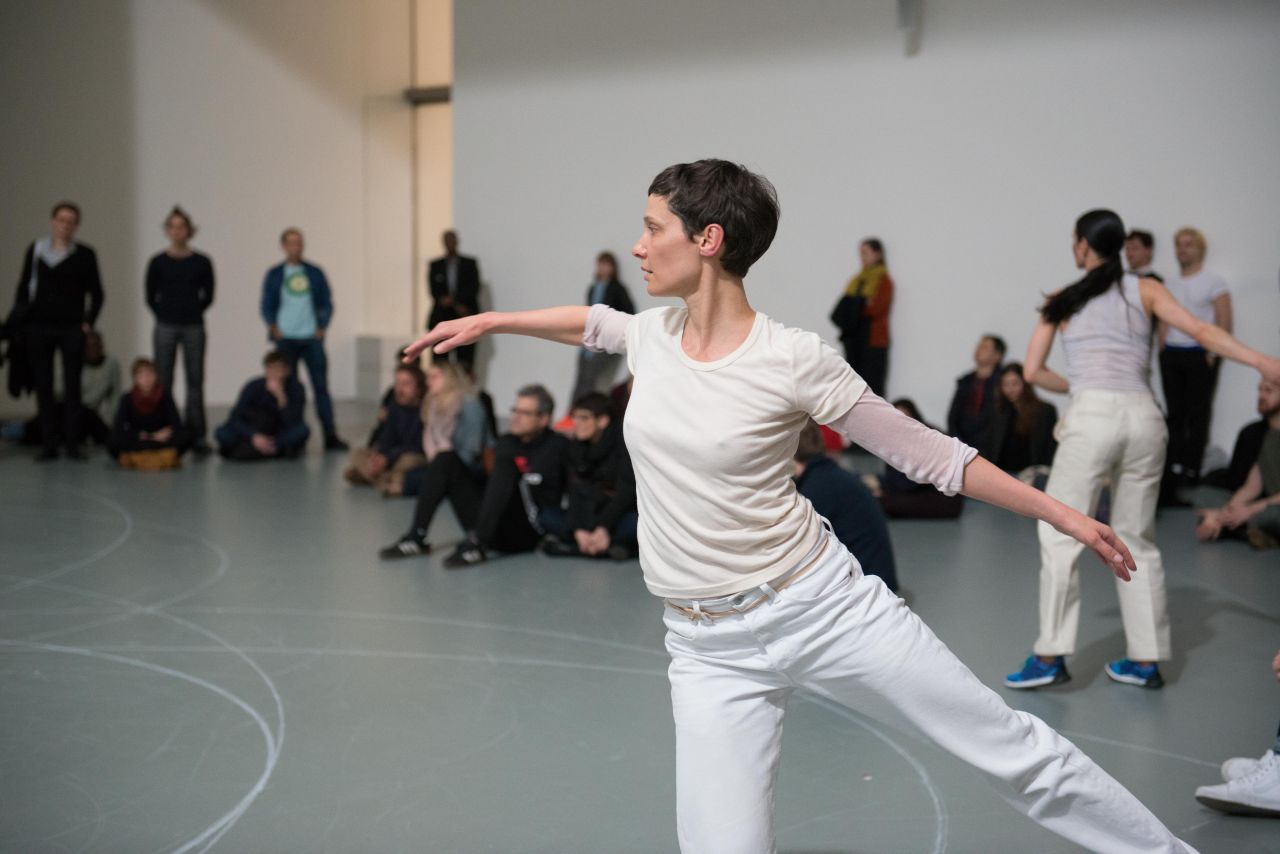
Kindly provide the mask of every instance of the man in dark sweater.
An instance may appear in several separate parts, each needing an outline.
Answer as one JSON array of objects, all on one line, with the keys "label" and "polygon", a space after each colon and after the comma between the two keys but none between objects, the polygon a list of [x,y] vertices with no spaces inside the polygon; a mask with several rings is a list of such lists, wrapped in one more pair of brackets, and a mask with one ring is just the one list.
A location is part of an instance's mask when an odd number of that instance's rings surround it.
[{"label": "man in dark sweater", "polygon": [[154,356],[160,384],[167,392],[172,393],[175,362],[180,347],[182,353],[186,390],[185,410],[186,424],[196,439],[195,451],[202,456],[210,450],[206,440],[206,421],[203,400],[203,386],[206,345],[204,314],[214,301],[215,284],[213,266],[209,257],[190,248],[189,243],[195,233],[195,227],[187,213],[176,205],[166,218],[164,226],[170,246],[150,259],[145,278],[145,298],[156,319],[153,335]]},{"label": "man in dark sweater", "polygon": [[[433,329],[440,322],[478,313],[480,279],[476,259],[458,254],[458,236],[454,230],[443,232],[442,239],[445,255],[430,262],[428,273],[428,290],[433,302],[427,321],[427,330]],[[443,358],[462,363],[470,371],[474,365],[476,344],[457,347]]]},{"label": "man in dark sweater", "polygon": [[255,460],[296,457],[302,452],[310,431],[303,419],[306,397],[303,387],[293,376],[288,359],[278,351],[271,351],[263,358],[264,376],[250,381],[244,386],[226,422],[217,429],[215,433],[221,455],[232,460]]},{"label": "man in dark sweater", "polygon": [[486,562],[490,548],[506,552],[531,551],[547,535],[559,535],[563,524],[562,500],[568,476],[569,440],[549,428],[554,402],[549,392],[539,384],[520,388],[511,413],[511,431],[497,442],[494,465],[482,497],[475,529],[443,563],[447,568],[461,568]]},{"label": "man in dark sweater", "polygon": [[975,370],[959,378],[950,406],[947,421],[947,433],[974,447],[982,447],[986,439],[986,431],[992,416],[999,384],[999,370],[1007,348],[1003,339],[993,334],[987,334],[981,338],[974,352]]},{"label": "man in dark sweater", "polygon": [[635,476],[622,436],[621,423],[612,420],[610,398],[603,393],[590,392],[576,400],[570,412],[574,427],[574,440],[569,450],[570,472],[568,510],[562,537],[545,542],[544,551],[553,556],[571,556],[580,555],[625,560],[635,556],[637,523]]},{"label": "man in dark sweater", "polygon": [[859,562],[865,575],[878,575],[892,592],[898,592],[898,583],[892,546],[885,518],[876,499],[858,477],[844,470],[827,454],[819,426],[811,420],[801,432],[795,456],[797,489],[829,523],[836,536]]},{"label": "man in dark sweater", "polygon": [[[62,435],[69,457],[82,460],[81,377],[86,335],[91,331],[103,304],[103,291],[95,251],[74,239],[80,220],[79,207],[70,202],[61,202],[52,209],[51,236],[38,239],[27,250],[8,326],[10,333],[24,338],[38,409],[43,447],[38,459],[47,461],[57,456],[57,438]],[[63,430],[57,430],[54,387],[54,352],[60,355],[64,379]]]},{"label": "man in dark sweater", "polygon": [[426,382],[423,372],[417,364],[401,364],[397,365],[390,402],[382,407],[382,418],[369,445],[352,451],[351,463],[344,473],[345,480],[356,485],[371,485],[383,491],[393,477],[402,477],[405,471],[424,464],[422,405]]},{"label": "man in dark sweater", "polygon": [[1203,478],[1204,485],[1234,492],[1243,485],[1250,470],[1257,461],[1265,438],[1272,428],[1270,422],[1280,415],[1280,387],[1264,380],[1258,385],[1257,411],[1261,418],[1241,429],[1237,436],[1228,468],[1211,472]]}]

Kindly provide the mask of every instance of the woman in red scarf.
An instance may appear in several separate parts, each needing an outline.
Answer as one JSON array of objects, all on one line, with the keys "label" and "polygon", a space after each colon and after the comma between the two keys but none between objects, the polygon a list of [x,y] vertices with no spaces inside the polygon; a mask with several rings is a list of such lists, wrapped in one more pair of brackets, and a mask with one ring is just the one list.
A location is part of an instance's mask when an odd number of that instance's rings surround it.
[{"label": "woman in red scarf", "polygon": [[182,423],[175,404],[167,389],[160,385],[155,365],[150,359],[138,358],[132,366],[133,387],[121,397],[114,419],[107,450],[125,467],[163,468],[176,466],[178,459],[191,445],[191,439]]}]

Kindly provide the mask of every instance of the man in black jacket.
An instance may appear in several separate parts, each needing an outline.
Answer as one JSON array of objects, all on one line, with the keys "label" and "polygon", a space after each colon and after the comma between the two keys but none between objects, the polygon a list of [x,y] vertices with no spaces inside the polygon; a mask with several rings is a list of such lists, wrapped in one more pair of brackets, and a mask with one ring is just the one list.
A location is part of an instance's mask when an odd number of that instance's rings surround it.
[{"label": "man in black jacket", "polygon": [[303,417],[306,399],[305,391],[300,382],[294,377],[287,357],[278,351],[271,351],[263,358],[264,376],[250,381],[244,386],[226,422],[215,431],[220,454],[231,460],[258,460],[278,458],[294,458],[302,452],[310,433]]},{"label": "man in black jacket", "polygon": [[947,433],[974,447],[982,447],[986,438],[986,433],[999,390],[999,371],[1007,348],[1003,339],[993,334],[987,334],[981,338],[974,352],[975,370],[959,378],[949,409],[947,424]]},{"label": "man in black jacket", "polygon": [[498,440],[494,464],[482,497],[476,527],[444,562],[447,568],[462,568],[486,562],[489,549],[511,552],[532,551],[544,537],[559,535],[563,524],[562,502],[568,475],[569,440],[549,429],[554,402],[549,392],[541,385],[529,385],[518,390],[515,404],[511,411],[511,432]]},{"label": "man in black jacket", "polygon": [[603,393],[591,392],[574,401],[571,411],[575,439],[569,450],[570,472],[568,508],[564,534],[560,539],[548,540],[544,546],[545,553],[556,556],[580,555],[625,560],[635,556],[637,523],[635,476],[623,439],[620,421],[614,422],[611,416],[611,399]]},{"label": "man in black jacket", "polygon": [[[438,323],[477,313],[480,281],[476,258],[458,255],[458,235],[452,230],[447,230],[442,237],[445,255],[430,262],[428,273],[428,287],[433,303],[427,322],[427,330],[433,329]],[[465,345],[450,352],[448,358],[462,363],[470,370],[474,365],[475,345]]]},{"label": "man in black jacket", "polygon": [[[95,251],[74,239],[80,220],[80,210],[73,202],[59,202],[52,211],[51,236],[38,239],[28,248],[8,325],[10,332],[25,339],[32,385],[36,394],[43,447],[38,459],[47,460],[57,457],[57,436],[62,435],[70,458],[82,459],[81,378],[86,336],[92,329],[103,304],[103,291]],[[54,352],[60,353],[64,380],[64,424],[61,435],[56,427],[54,379]]]}]

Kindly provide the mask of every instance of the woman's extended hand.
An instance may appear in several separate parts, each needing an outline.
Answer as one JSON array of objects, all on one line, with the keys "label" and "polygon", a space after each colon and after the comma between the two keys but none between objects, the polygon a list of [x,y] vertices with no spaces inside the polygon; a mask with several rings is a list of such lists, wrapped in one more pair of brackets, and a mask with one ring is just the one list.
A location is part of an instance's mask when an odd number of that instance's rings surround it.
[{"label": "woman's extended hand", "polygon": [[1110,527],[1072,509],[1061,526],[1054,526],[1062,533],[1072,537],[1092,550],[1119,579],[1129,582],[1132,573],[1138,570],[1129,550]]},{"label": "woman's extended hand", "polygon": [[436,354],[446,353],[458,347],[473,343],[489,331],[487,321],[488,313],[484,313],[442,322],[405,349],[404,362],[411,362],[417,359],[419,355],[429,348]]}]

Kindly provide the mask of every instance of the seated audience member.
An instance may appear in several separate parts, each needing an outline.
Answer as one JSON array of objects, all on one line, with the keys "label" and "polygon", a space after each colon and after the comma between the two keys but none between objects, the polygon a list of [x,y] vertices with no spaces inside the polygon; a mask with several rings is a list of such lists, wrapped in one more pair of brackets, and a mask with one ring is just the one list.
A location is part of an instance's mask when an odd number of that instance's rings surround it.
[{"label": "seated audience member", "polygon": [[[352,484],[373,486],[381,491],[387,491],[394,479],[401,479],[405,472],[425,462],[422,447],[423,426],[421,413],[426,382],[421,370],[414,365],[402,364],[396,368],[392,401],[384,407],[384,415],[370,446],[353,450],[350,464],[343,476]],[[400,482],[394,488],[394,494],[400,494]]]},{"label": "seated audience member", "polygon": [[610,393],[612,411],[620,423],[624,420],[634,383],[634,376],[628,375],[627,379],[613,387]]},{"label": "seated audience member", "polygon": [[1199,511],[1200,520],[1196,533],[1203,540],[1214,540],[1224,536],[1244,536],[1257,549],[1280,547],[1280,409],[1267,420],[1269,428],[1263,439],[1258,458],[1249,471],[1242,486],[1233,494],[1224,507]]},{"label": "seated audience member", "polygon": [[999,377],[999,392],[987,433],[987,441],[982,450],[983,456],[1007,472],[1017,475],[1034,468],[1046,469],[1051,466],[1057,444],[1053,434],[1057,421],[1057,409],[1051,404],[1039,399],[1033,388],[1022,376],[1023,366],[1015,362],[1002,367]]},{"label": "seated audience member", "polygon": [[131,372],[133,383],[131,389],[120,397],[107,444],[109,453],[123,468],[161,469],[178,467],[180,457],[194,443],[194,438],[183,425],[173,398],[160,384],[156,367],[150,359],[140,358],[134,361]]},{"label": "seated audience member", "polygon": [[[110,433],[109,423],[122,390],[120,365],[116,358],[106,352],[102,336],[95,330],[85,336],[84,362],[81,371],[81,427],[85,436],[101,445],[107,444]],[[5,438],[16,439],[25,445],[43,445],[39,416],[35,416],[25,422],[7,425],[3,434]],[[61,372],[54,372],[55,428],[60,432],[54,444],[61,443],[61,426],[65,421]]]},{"label": "seated audience member", "polygon": [[[886,515],[891,518],[919,518],[938,519],[959,517],[963,508],[963,495],[947,496],[930,484],[923,484],[913,481],[900,471],[886,464],[884,474],[875,482],[873,491]],[[912,400],[904,398],[893,401],[893,405],[904,414],[929,426]]]},{"label": "seated audience member", "polygon": [[[1234,815],[1280,818],[1280,729],[1272,747],[1258,759],[1250,757],[1237,757],[1226,760],[1221,767],[1224,784],[1198,787],[1195,792],[1195,799],[1207,807]],[[1276,678],[1280,680],[1280,652],[1277,652],[1270,666]]]},{"label": "seated audience member", "polygon": [[[366,445],[372,448],[377,442],[379,429],[385,421],[389,408],[395,400],[395,387],[394,383],[387,387],[380,400],[376,421],[370,432]],[[405,346],[397,350],[394,364],[397,369],[404,363]],[[420,355],[409,364],[422,372],[422,359]]]},{"label": "seated audience member", "polygon": [[220,454],[229,459],[247,461],[280,458],[294,458],[304,450],[310,431],[303,419],[306,395],[301,383],[294,377],[288,359],[278,351],[271,351],[263,358],[264,375],[248,382],[243,388],[227,420],[215,432]]},{"label": "seated audience member", "polygon": [[982,337],[976,346],[973,357],[976,368],[958,379],[947,417],[947,433],[976,448],[982,447],[998,394],[999,370],[1007,348],[1003,339],[993,334],[987,334]]},{"label": "seated audience member", "polygon": [[589,392],[577,399],[570,412],[573,423],[573,440],[569,450],[569,473],[568,506],[563,533],[560,539],[549,539],[544,545],[544,552],[556,556],[575,556],[606,557],[616,560],[630,559],[637,554],[637,532],[636,489],[634,473],[623,439],[621,424],[611,419],[611,399],[601,392]]},{"label": "seated audience member", "polygon": [[823,434],[816,422],[810,420],[801,431],[795,457],[796,480],[798,492],[810,501],[819,515],[827,520],[836,536],[859,562],[865,574],[879,576],[893,593],[898,591],[895,562],[886,520],[874,496],[857,476],[846,471],[828,454]]},{"label": "seated audience member", "polygon": [[567,480],[569,439],[549,428],[554,404],[552,396],[542,385],[529,385],[520,389],[511,412],[511,432],[498,440],[494,463],[476,515],[476,527],[444,562],[445,567],[458,568],[476,565],[487,560],[489,551],[517,552],[533,550],[545,536],[561,534],[563,518],[562,501]]},{"label": "seated audience member", "polygon": [[404,494],[417,494],[417,499],[411,529],[396,542],[380,550],[379,557],[389,559],[419,556],[430,552],[427,535],[434,516],[443,501],[448,498],[464,531],[475,531],[486,476],[484,456],[492,441],[486,410],[472,387],[465,367],[462,363],[441,361],[428,370],[424,425],[420,439],[426,464],[405,473]]},{"label": "seated audience member", "polygon": [[1244,483],[1249,472],[1257,460],[1265,437],[1269,431],[1279,429],[1272,424],[1280,411],[1280,385],[1264,380],[1258,384],[1257,410],[1261,418],[1257,421],[1247,425],[1238,432],[1229,467],[1208,473],[1201,482],[1205,485],[1230,492],[1238,490]]}]

